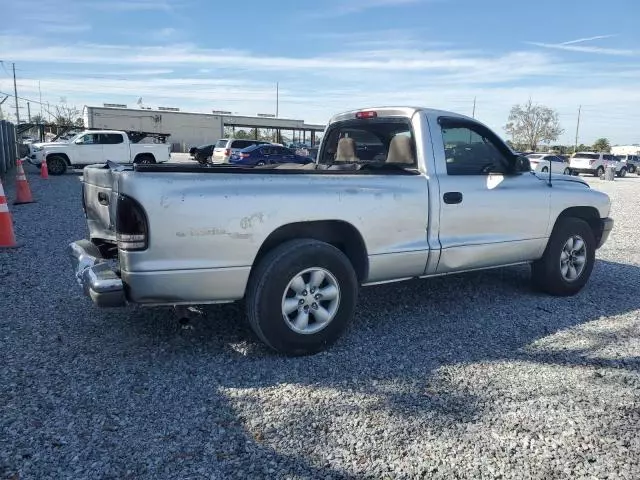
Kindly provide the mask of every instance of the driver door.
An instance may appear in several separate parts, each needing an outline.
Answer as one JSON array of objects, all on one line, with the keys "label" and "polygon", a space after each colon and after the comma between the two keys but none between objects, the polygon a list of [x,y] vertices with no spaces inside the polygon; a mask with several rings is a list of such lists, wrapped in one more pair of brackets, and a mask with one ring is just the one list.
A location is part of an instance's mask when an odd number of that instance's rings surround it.
[{"label": "driver door", "polygon": [[101,143],[99,134],[91,133],[86,133],[74,141],[75,147],[73,150],[73,158],[70,159],[72,164],[80,165],[84,165],[103,162],[103,146]]},{"label": "driver door", "polygon": [[442,250],[436,273],[446,273],[516,263],[534,259],[541,255],[545,247],[549,222],[550,196],[551,190],[546,183],[528,172],[514,174],[512,166],[514,159],[513,155],[503,143],[487,128],[475,122],[457,119],[448,121],[440,119],[440,135],[434,135],[434,150],[441,156],[438,177],[440,192],[440,218],[439,239]]}]

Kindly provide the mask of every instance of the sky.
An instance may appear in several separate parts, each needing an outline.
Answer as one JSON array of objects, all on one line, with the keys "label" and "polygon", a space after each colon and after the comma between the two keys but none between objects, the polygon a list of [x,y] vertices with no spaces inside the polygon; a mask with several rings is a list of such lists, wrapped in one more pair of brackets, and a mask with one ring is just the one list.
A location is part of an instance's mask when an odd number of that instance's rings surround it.
[{"label": "sky", "polygon": [[[65,0],[0,0],[3,20],[0,24],[0,98],[13,93],[12,62],[16,67],[18,96],[30,100],[31,114],[40,113],[39,99],[52,105],[62,102],[78,107],[116,103],[136,108],[139,97],[145,107],[177,107],[184,111],[207,112],[223,110],[245,115],[276,112],[276,83],[279,87],[278,116],[323,124],[334,114],[347,109],[386,105],[426,106],[472,115],[475,101],[475,116],[506,139],[504,128],[511,106],[529,101],[557,109],[564,131],[559,142],[574,144],[579,109],[582,105],[578,143],[592,144],[598,137],[606,137],[614,144],[640,143],[640,1],[523,0],[250,0],[220,2],[209,0]],[[15,115],[13,98],[1,105],[5,115]],[[26,100],[19,100],[21,118],[27,117]]]}]

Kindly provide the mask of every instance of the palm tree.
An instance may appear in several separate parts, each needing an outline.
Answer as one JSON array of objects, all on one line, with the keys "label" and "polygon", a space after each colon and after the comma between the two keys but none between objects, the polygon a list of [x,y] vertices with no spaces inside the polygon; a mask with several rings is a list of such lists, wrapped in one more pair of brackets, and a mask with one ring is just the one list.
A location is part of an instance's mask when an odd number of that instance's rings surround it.
[{"label": "palm tree", "polygon": [[594,151],[599,152],[609,152],[611,148],[610,144],[607,138],[599,138],[593,145],[593,147]]}]

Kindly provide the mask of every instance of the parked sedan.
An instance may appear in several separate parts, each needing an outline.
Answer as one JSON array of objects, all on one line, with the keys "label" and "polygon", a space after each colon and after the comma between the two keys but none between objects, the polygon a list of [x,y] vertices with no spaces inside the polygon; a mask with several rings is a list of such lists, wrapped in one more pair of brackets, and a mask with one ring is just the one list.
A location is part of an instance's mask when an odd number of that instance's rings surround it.
[{"label": "parked sedan", "polygon": [[563,158],[559,156],[550,154],[534,154],[536,153],[527,155],[532,169],[537,172],[547,173],[551,170],[552,173],[560,173],[568,175],[571,173],[568,162]]},{"label": "parked sedan", "polygon": [[212,155],[215,144],[206,144],[190,149],[191,154],[198,163],[203,164],[207,164],[208,160]]},{"label": "parked sedan", "polygon": [[287,148],[276,145],[268,144],[266,145],[253,145],[244,149],[239,152],[232,155],[229,160],[230,164],[250,166],[260,166],[269,164],[290,163],[296,163],[303,164],[312,163],[313,159],[307,156],[299,155]]}]

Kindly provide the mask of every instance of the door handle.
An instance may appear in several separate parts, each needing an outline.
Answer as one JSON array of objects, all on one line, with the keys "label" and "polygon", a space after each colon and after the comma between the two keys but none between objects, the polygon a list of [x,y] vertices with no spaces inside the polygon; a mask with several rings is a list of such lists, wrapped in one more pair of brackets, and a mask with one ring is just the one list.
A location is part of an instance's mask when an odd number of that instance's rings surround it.
[{"label": "door handle", "polygon": [[443,199],[446,204],[458,204],[462,202],[463,198],[463,196],[461,192],[447,192],[443,194]]},{"label": "door handle", "polygon": [[98,200],[101,205],[109,205],[109,199],[106,193],[102,192],[99,192],[98,195]]}]

